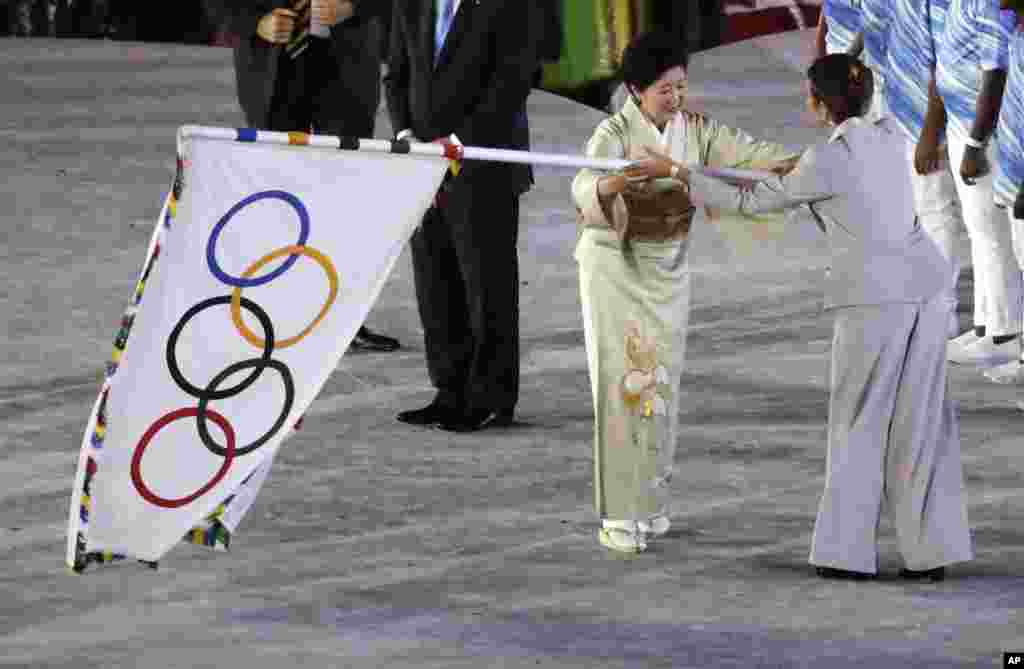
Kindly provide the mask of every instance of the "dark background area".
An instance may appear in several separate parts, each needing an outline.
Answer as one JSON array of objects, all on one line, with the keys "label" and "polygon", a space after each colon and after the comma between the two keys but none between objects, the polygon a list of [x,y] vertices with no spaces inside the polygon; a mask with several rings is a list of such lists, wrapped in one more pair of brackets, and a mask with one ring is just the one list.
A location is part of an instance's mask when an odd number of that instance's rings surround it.
[{"label": "dark background area", "polygon": [[[168,0],[160,2],[142,2],[138,0],[0,0],[0,23],[0,35],[87,38],[225,46],[233,46],[239,37],[224,30],[212,17],[203,0]],[[693,53],[761,35],[795,29],[802,26],[814,26],[818,20],[819,4],[806,0],[786,6],[766,6],[756,0],[630,0],[635,4],[646,3],[656,26],[679,35]],[[541,61],[556,62],[562,54],[563,34],[562,8],[566,2],[588,2],[594,0],[522,0],[532,2],[537,11],[535,29]],[[595,108],[608,111],[618,81],[601,77],[569,90],[547,89]],[[381,54],[386,58],[387,30],[390,20],[382,19]],[[726,7],[743,10],[738,13],[727,13]],[[391,0],[364,0],[391,4]]]}]

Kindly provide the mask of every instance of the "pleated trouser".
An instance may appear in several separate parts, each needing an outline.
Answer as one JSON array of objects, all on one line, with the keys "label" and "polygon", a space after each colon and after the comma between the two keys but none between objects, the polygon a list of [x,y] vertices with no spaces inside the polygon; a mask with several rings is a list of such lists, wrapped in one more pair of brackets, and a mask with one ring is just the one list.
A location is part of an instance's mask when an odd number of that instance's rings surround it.
[{"label": "pleated trouser", "polygon": [[952,308],[946,295],[941,294],[925,303],[846,307],[835,311],[826,482],[815,525],[810,558],[811,564],[867,573],[878,572],[877,532],[884,500],[896,528],[899,548],[908,569],[925,570],[973,558],[962,479],[958,419],[946,379],[946,327]]},{"label": "pleated trouser", "polygon": [[678,423],[679,387],[684,364],[690,288],[689,275],[685,260],[687,242],[633,242],[635,266],[630,265],[624,256],[614,231],[584,228],[575,253],[578,264],[585,336],[594,410],[594,487],[596,511],[601,518],[612,520],[644,520],[667,511],[670,481],[673,475]]}]

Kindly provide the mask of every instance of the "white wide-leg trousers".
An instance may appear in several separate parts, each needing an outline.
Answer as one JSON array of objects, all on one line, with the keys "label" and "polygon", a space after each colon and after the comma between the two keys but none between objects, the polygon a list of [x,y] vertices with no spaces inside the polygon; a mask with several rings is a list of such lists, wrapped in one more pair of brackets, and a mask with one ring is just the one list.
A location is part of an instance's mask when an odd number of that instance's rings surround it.
[{"label": "white wide-leg trousers", "polygon": [[[974,185],[968,185],[960,176],[960,166],[966,147],[965,140],[956,133],[949,132],[949,161],[962,211],[962,217],[970,238],[974,281],[974,325],[986,327],[986,336],[997,336],[1015,334],[1021,331],[1023,286],[1021,271],[1015,258],[1011,227],[993,199],[992,173],[976,180]],[[989,147],[988,160],[993,164],[996,159],[994,147]]]},{"label": "white wide-leg trousers", "polygon": [[810,557],[811,564],[873,574],[878,567],[876,538],[883,498],[896,526],[899,546],[907,569],[925,570],[973,558],[962,480],[958,420],[955,406],[948,393],[946,375],[946,325],[950,317],[950,304],[941,294],[924,304],[892,304],[843,308],[836,310],[833,340],[826,485],[818,510]]}]

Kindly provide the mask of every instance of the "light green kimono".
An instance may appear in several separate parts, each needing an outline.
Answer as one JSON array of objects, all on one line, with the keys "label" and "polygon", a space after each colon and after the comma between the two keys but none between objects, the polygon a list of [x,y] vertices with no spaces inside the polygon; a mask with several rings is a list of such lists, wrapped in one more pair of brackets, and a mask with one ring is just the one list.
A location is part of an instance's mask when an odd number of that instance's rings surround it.
[{"label": "light green kimono", "polygon": [[[585,168],[573,179],[572,195],[580,214],[581,229],[575,255],[578,263],[587,352],[595,415],[594,446],[596,511],[605,520],[645,520],[667,513],[669,483],[673,474],[677,437],[680,383],[684,365],[689,303],[689,274],[686,258],[688,240],[684,232],[667,241],[637,239],[632,242],[632,264],[623,255],[620,236],[629,226],[629,211],[621,194],[602,207],[596,187],[602,174]],[[698,114],[679,113],[663,133],[650,123],[631,99],[620,112],[601,122],[585,148],[589,157],[638,159],[647,157],[645,145],[670,154],[673,159],[691,165],[764,169],[794,156],[780,145],[757,141],[745,133]],[[749,217],[738,224],[751,226]]]}]

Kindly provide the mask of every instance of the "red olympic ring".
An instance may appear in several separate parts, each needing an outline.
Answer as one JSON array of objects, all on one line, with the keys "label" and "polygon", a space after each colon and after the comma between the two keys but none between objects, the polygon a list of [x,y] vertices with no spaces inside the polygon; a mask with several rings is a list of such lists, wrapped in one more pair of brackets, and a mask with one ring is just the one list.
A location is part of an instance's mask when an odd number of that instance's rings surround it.
[{"label": "red olympic ring", "polygon": [[235,456],[236,440],[234,431],[227,419],[220,414],[208,408],[204,411],[223,431],[227,442],[222,465],[209,482],[192,494],[178,499],[168,499],[159,497],[150,490],[143,481],[141,475],[141,459],[152,438],[166,425],[178,419],[198,415],[199,409],[190,407],[177,410],[162,417],[150,426],[139,441],[133,454],[131,465],[131,474],[132,482],[142,498],[154,505],[164,508],[176,508],[189,504],[210,490],[224,478]]}]

